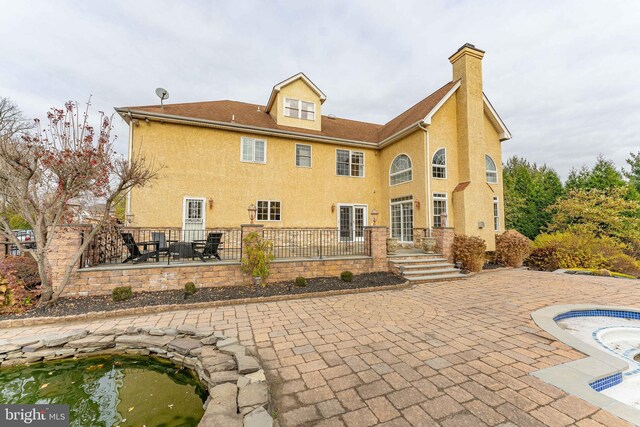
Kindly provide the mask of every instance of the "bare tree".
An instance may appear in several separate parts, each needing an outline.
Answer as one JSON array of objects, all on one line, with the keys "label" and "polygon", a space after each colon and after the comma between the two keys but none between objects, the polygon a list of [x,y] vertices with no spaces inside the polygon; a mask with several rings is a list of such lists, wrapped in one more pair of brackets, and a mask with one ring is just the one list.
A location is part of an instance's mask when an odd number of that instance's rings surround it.
[{"label": "bare tree", "polygon": [[[15,104],[6,99],[0,99],[0,232],[23,252],[31,253],[37,263],[42,285],[41,304],[57,299],[70,280],[74,269],[91,240],[110,219],[110,211],[132,188],[146,185],[156,178],[157,171],[152,164],[139,155],[128,160],[115,153],[111,139],[112,117],[100,112],[100,124],[95,128],[89,124],[89,101],[84,112],[80,113],[76,102],[67,102],[63,109],[52,108],[48,113],[48,123],[43,131],[39,120],[35,119],[35,126],[30,127]],[[100,200],[104,203],[96,223],[85,237],[83,243],[67,261],[63,277],[54,290],[48,254],[59,227],[63,224],[70,202]],[[19,213],[32,227],[36,242],[35,247],[26,247],[14,234],[10,228],[8,213]]]}]

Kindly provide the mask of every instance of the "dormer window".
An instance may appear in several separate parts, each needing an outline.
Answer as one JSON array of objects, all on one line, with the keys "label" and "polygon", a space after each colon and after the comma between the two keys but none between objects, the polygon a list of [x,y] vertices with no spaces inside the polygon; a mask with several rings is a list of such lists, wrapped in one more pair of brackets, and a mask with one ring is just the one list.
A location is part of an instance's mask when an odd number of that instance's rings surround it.
[{"label": "dormer window", "polygon": [[311,102],[308,102],[289,98],[285,98],[285,104],[284,115],[288,117],[303,119],[308,120],[315,120],[315,104]]}]

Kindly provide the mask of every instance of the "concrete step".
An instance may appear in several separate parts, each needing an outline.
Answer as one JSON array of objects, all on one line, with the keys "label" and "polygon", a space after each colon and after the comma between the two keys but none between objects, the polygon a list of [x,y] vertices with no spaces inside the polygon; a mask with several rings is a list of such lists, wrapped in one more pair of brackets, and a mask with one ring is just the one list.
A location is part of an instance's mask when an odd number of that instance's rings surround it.
[{"label": "concrete step", "polygon": [[432,269],[420,270],[405,270],[402,275],[406,278],[417,276],[431,276],[445,274],[454,273],[458,273],[461,271],[453,267],[449,268]]},{"label": "concrete step", "polygon": [[409,270],[424,269],[430,269],[449,268],[453,268],[454,264],[449,263],[435,262],[430,263],[408,264],[393,265],[397,268],[402,267],[405,271]]},{"label": "concrete step", "polygon": [[458,273],[447,273],[449,274],[444,274],[424,276],[405,276],[405,278],[413,284],[428,283],[438,282],[441,281],[458,280],[466,278],[466,275]]},{"label": "concrete step", "polygon": [[447,258],[443,258],[440,254],[440,257],[428,258],[421,257],[419,258],[411,259],[389,260],[394,264],[412,264],[419,263],[424,264],[434,262],[447,262]]}]

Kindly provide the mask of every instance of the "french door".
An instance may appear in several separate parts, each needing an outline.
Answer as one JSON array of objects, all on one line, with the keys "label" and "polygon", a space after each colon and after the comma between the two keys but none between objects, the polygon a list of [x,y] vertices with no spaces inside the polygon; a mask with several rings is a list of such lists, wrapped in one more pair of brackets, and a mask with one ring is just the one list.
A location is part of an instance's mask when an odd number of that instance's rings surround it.
[{"label": "french door", "polygon": [[205,229],[205,198],[184,198],[183,217],[183,235],[182,239],[185,241],[202,240],[204,239]]},{"label": "french door", "polygon": [[390,207],[391,213],[391,229],[392,237],[397,239],[402,242],[413,242],[413,200],[411,196],[407,196],[405,197],[391,199]]},{"label": "french door", "polygon": [[367,206],[363,205],[347,204],[340,204],[338,212],[338,224],[340,241],[364,241],[364,228],[367,224]]}]

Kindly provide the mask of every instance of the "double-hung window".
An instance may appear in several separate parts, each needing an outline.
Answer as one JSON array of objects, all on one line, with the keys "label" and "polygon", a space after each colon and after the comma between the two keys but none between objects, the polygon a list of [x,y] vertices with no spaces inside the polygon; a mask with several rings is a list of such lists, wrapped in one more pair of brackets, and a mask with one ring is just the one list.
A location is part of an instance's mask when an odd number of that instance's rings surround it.
[{"label": "double-hung window", "polygon": [[256,214],[258,221],[281,221],[281,201],[258,200],[257,203],[257,210]]},{"label": "double-hung window", "polygon": [[336,152],[336,174],[341,176],[364,177],[364,153],[359,151],[343,150],[338,149]]},{"label": "double-hung window", "polygon": [[447,175],[446,172],[446,152],[445,148],[440,148],[442,149],[437,150],[434,155],[432,159],[432,177],[441,179],[445,179]]},{"label": "double-hung window", "polygon": [[486,177],[487,183],[497,184],[498,180],[497,168],[495,163],[491,157],[487,155],[485,155],[486,173]]},{"label": "double-hung window", "polygon": [[494,224],[494,228],[495,232],[500,230],[500,225],[499,204],[499,199],[497,196],[493,196],[493,204]]},{"label": "double-hung window", "polygon": [[447,227],[446,219],[442,217],[447,215],[447,197],[446,193],[433,193],[433,227]]},{"label": "double-hung window", "polygon": [[308,120],[315,120],[315,104],[311,102],[304,101],[295,99],[285,98],[285,102],[284,115],[287,117],[298,118]]},{"label": "double-hung window", "polygon": [[245,162],[262,163],[266,163],[266,140],[257,139],[246,137],[241,137],[241,161]]},{"label": "double-hung window", "polygon": [[302,144],[296,144],[296,166],[300,167],[304,167],[311,168],[311,157],[312,149],[310,145]]}]

